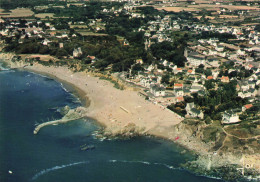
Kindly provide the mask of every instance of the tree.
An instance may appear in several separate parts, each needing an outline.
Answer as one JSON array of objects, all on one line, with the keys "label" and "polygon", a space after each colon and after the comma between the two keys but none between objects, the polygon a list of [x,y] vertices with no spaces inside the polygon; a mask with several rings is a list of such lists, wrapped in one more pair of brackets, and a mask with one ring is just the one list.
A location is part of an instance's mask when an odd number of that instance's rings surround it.
[{"label": "tree", "polygon": [[204,72],[204,74],[207,76],[205,77],[212,75],[212,73],[210,69],[206,69]]},{"label": "tree", "polygon": [[206,80],[204,86],[205,86],[207,90],[209,90],[215,87],[214,86],[213,80]]},{"label": "tree", "polygon": [[237,71],[233,71],[229,73],[229,78],[235,77],[239,76],[238,75]]},{"label": "tree", "polygon": [[68,56],[68,52],[64,49],[58,49],[55,56],[59,58],[63,57],[64,56]]},{"label": "tree", "polygon": [[169,74],[165,74],[162,76],[161,83],[164,83],[169,84],[170,79],[170,75]]},{"label": "tree", "polygon": [[144,69],[141,64],[134,64],[134,66],[132,66],[132,74],[135,75],[139,72],[137,71],[143,71]]},{"label": "tree", "polygon": [[205,66],[202,64],[201,63],[198,67],[201,69],[204,69]]},{"label": "tree", "polygon": [[204,71],[204,69],[202,68],[196,68],[195,71],[197,73],[201,73],[201,75]]},{"label": "tree", "polygon": [[40,54],[48,54],[49,53],[49,49],[48,46],[40,46],[39,51]]}]

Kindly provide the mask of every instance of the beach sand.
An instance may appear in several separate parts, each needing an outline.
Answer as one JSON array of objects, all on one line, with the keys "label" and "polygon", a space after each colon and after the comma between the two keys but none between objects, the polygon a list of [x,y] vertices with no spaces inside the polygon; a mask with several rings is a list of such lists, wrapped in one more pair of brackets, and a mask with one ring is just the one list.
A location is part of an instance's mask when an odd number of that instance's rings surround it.
[{"label": "beach sand", "polygon": [[29,71],[40,73],[40,74],[47,75],[59,81],[72,86],[88,111],[87,116],[92,118],[105,127],[105,133],[109,133],[112,135],[122,135],[129,128],[140,134],[145,134],[163,138],[174,141],[183,146],[200,154],[208,154],[210,146],[206,144],[193,139],[185,135],[182,130],[176,129],[176,125],[180,123],[184,119],[175,113],[151,102],[147,100],[142,96],[139,95],[137,91],[116,89],[111,82],[92,76],[91,73],[83,72],[73,72],[65,66],[61,67],[51,66],[45,66],[36,63],[32,66],[29,66],[22,61],[18,62],[11,62],[9,58],[5,56],[5,61],[9,64],[11,68],[24,68]]},{"label": "beach sand", "polygon": [[[187,132],[182,126],[181,120],[184,120],[180,116],[173,112],[149,101],[140,96],[137,91],[125,90],[116,89],[111,82],[92,76],[91,73],[83,72],[73,72],[66,67],[44,66],[40,64],[35,64],[32,66],[26,66],[25,69],[29,71],[36,72],[45,75],[47,75],[61,82],[72,85],[83,102],[83,104],[87,109],[87,116],[93,118],[99,123],[104,126],[106,132],[111,133],[111,135],[121,135],[130,127],[140,134],[147,134],[171,140],[200,155],[200,157],[197,162],[201,166],[209,167],[208,166],[210,162],[212,167],[218,167],[233,164],[243,165],[241,163],[240,157],[232,154],[223,154],[222,156],[216,155],[209,151],[212,146],[201,141],[198,138],[190,136],[190,131]],[[5,61],[13,68],[24,68],[24,62],[17,62]]]},{"label": "beach sand", "polygon": [[88,112],[87,116],[96,120],[100,123],[105,126],[106,130],[112,134],[120,134],[129,126],[134,126],[137,131],[144,134],[157,134],[164,133],[165,138],[174,137],[174,134],[169,131],[165,132],[167,128],[170,128],[183,120],[177,114],[171,111],[144,99],[143,97],[139,95],[137,91],[123,90],[116,89],[113,84],[106,80],[102,80],[97,77],[92,77],[89,73],[83,72],[73,72],[66,67],[56,67],[52,66],[48,67],[39,64],[35,64],[32,66],[27,66],[26,69],[27,70],[50,75],[58,80],[67,82],[75,86],[76,90],[80,90],[80,94],[81,98],[86,98],[87,102],[83,104],[87,105]]}]

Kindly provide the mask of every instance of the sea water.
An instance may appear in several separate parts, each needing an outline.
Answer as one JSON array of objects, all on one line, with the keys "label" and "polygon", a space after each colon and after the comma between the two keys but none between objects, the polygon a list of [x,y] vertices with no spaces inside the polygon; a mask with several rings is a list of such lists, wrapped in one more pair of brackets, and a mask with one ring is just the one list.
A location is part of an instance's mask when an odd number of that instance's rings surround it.
[{"label": "sea water", "polygon": [[[14,70],[5,70],[0,72],[0,182],[46,181],[51,182],[84,182],[134,182],[138,181],[149,182],[171,181],[176,182],[198,182],[221,181],[216,179],[196,175],[180,167],[180,164],[195,158],[190,153],[180,154],[184,149],[171,142],[160,139],[145,137],[139,137],[127,140],[118,139],[114,140],[99,140],[93,135],[100,127],[96,122],[89,118],[79,120],[63,124],[43,127],[37,135],[33,135],[33,130],[37,124],[51,120],[58,119],[62,117],[57,110],[67,105],[74,108],[80,105],[77,98],[73,95],[65,90],[61,84],[52,79],[36,74],[24,71]],[[91,150],[81,151],[80,145],[94,145],[95,149]]]}]

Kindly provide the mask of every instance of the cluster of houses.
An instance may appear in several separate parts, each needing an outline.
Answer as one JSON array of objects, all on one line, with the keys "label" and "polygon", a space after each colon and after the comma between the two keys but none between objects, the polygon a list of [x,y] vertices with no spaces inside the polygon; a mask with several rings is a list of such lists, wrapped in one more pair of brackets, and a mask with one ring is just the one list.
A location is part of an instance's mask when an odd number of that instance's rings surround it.
[{"label": "cluster of houses", "polygon": [[[260,63],[256,61],[259,60],[259,44],[249,49],[230,49],[236,46],[225,43],[221,43],[218,39],[214,38],[215,39],[201,40],[199,41],[197,46],[192,45],[186,49],[184,55],[188,59],[184,68],[180,68],[166,60],[161,60],[158,62],[166,68],[171,68],[166,70],[157,69],[157,65],[144,66],[145,71],[139,73],[131,79],[132,82],[145,88],[151,95],[154,101],[158,102],[165,106],[175,103],[184,101],[184,96],[191,96],[192,93],[196,93],[200,96],[203,96],[208,92],[204,85],[207,80],[213,80],[216,82],[228,83],[234,79],[238,82],[236,89],[239,97],[247,99],[251,104],[259,102],[260,90]],[[239,72],[242,66],[251,73],[248,78],[239,79],[232,77],[220,75],[223,63],[229,63],[232,61],[234,64],[233,68],[228,70],[228,73],[234,72]],[[223,123],[230,123],[239,122],[239,114],[241,114],[241,107],[240,110],[228,110],[223,113]],[[168,74],[166,73],[176,75],[181,74],[183,78],[182,80],[176,80],[173,75],[173,79],[175,79],[175,82],[172,88],[168,88],[166,84],[161,83],[163,75]],[[203,112],[197,109],[193,102],[186,107],[187,116],[203,118]],[[216,52],[224,53],[226,56],[214,55],[208,55],[207,48],[209,49],[215,46]],[[206,75],[203,73],[196,73],[196,69],[202,66],[202,64],[204,69],[211,69],[211,75]],[[235,54],[237,59],[230,59],[230,55]],[[250,57],[252,50],[254,53],[254,57]],[[228,51],[225,51],[227,46],[229,46]],[[143,61],[136,61],[140,64]],[[217,83],[214,89],[217,89]],[[169,70],[173,70],[170,73]]]},{"label": "cluster of houses", "polygon": [[[212,24],[194,23],[184,21],[180,18],[174,21],[170,15],[163,16],[156,16],[144,26],[139,27],[137,31],[144,32],[145,40],[144,44],[147,51],[151,45],[155,43],[166,41],[172,42],[171,32],[175,30],[188,30],[198,34],[202,33],[203,31],[216,33],[226,33],[234,35],[237,39],[233,42],[239,41],[243,41],[242,45],[230,42],[222,42],[217,38],[202,39],[189,43],[184,53],[187,61],[185,67],[181,68],[166,60],[159,60],[159,64],[163,65],[167,70],[158,69],[156,65],[152,64],[147,66],[143,65],[145,71],[140,72],[131,79],[131,82],[143,87],[145,92],[154,102],[158,102],[165,106],[175,103],[184,101],[184,96],[189,96],[193,93],[203,96],[208,92],[204,85],[207,80],[214,80],[218,82],[226,83],[230,82],[230,79],[236,79],[221,75],[220,74],[222,64],[233,62],[235,66],[227,72],[238,71],[242,67],[251,72],[249,77],[238,82],[237,88],[238,96],[242,98],[246,98],[252,103],[258,102],[260,80],[260,66],[259,62],[260,58],[260,33],[256,30],[254,24],[245,25],[240,27],[217,25]],[[19,19],[6,21],[0,18],[0,23],[6,24],[0,32],[0,36],[13,37],[20,35],[19,43],[22,43],[25,39],[34,37],[42,39],[41,44],[47,46],[53,43],[58,43],[60,48],[63,48],[63,43],[64,39],[70,39],[70,36],[76,37],[76,34],[68,35],[66,31],[57,33],[52,23],[35,20],[29,20],[21,26],[21,22]],[[110,9],[103,9],[102,13],[111,13],[118,14],[123,12],[129,15],[129,18],[145,18],[145,15],[137,12],[135,8],[149,2],[129,1],[122,8],[116,9],[113,7]],[[188,103],[185,109],[188,117],[196,117],[203,118],[203,112],[193,103]],[[238,122],[238,112],[232,110],[223,113],[223,123]],[[164,75],[169,73],[175,76],[170,79],[175,81],[171,88],[161,81]],[[71,53],[74,58],[78,58],[82,56],[82,51],[79,46]],[[201,67],[211,70],[211,75],[207,75],[203,73],[196,73],[195,69]],[[105,25],[101,18],[90,21],[88,26],[95,26],[97,21],[104,26]],[[93,62],[97,59],[95,56],[87,56]],[[129,42],[124,39],[123,45],[128,46]],[[176,75],[181,75],[182,80],[177,80]],[[136,63],[143,64],[140,58]],[[43,27],[47,29],[49,31],[43,31]],[[81,24],[85,22],[77,22]]]}]

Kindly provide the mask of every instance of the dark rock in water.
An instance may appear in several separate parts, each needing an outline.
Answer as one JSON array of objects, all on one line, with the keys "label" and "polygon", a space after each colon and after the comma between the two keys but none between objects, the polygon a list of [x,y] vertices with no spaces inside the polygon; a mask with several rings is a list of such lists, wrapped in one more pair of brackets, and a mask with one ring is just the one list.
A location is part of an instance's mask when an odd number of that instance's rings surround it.
[{"label": "dark rock in water", "polygon": [[89,145],[83,144],[85,145],[80,146],[80,148],[82,151],[91,150],[95,149],[95,146],[93,145]]}]

